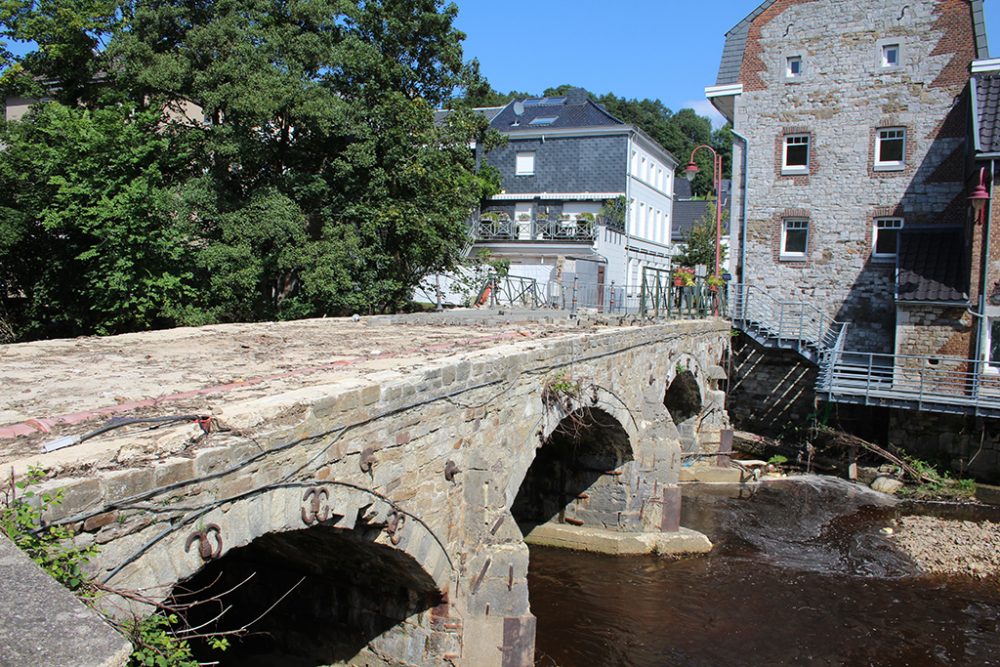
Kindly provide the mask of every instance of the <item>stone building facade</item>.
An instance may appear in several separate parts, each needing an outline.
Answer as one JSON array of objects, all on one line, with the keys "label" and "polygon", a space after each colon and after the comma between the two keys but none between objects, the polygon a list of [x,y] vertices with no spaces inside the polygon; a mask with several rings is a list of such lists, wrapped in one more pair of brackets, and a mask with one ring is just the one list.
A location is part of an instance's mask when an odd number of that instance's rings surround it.
[{"label": "stone building facade", "polygon": [[862,0],[769,0],[729,32],[717,83],[706,92],[744,140],[735,142],[733,202],[733,246],[740,249],[739,275],[744,282],[762,287],[779,298],[812,302],[836,320],[850,322],[848,349],[884,353],[896,353],[896,272],[899,249],[908,232],[935,225],[961,229],[967,216],[965,180],[969,63],[987,55],[981,2],[965,0],[880,1]]}]

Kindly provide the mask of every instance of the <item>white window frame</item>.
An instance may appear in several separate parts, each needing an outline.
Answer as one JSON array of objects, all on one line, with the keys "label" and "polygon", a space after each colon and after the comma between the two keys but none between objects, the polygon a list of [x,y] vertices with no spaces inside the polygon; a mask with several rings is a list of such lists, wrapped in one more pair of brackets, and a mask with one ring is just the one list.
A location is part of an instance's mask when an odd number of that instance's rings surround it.
[{"label": "white window frame", "polygon": [[[882,68],[894,68],[899,67],[901,58],[902,46],[898,41],[881,44],[879,57],[880,59],[880,64]],[[889,54],[895,52],[895,62],[890,61]]]},{"label": "white window frame", "polygon": [[536,151],[517,151],[515,161],[515,176],[533,176],[535,172]]},{"label": "white window frame", "polygon": [[[905,127],[884,127],[876,129],[874,161],[874,169],[878,171],[897,171],[905,169],[906,165],[907,135]],[[880,157],[882,144],[886,139],[890,139],[894,140],[901,139],[902,143],[900,160],[882,160]],[[883,136],[897,133],[901,136]]]},{"label": "white window frame", "polygon": [[[898,255],[899,241],[899,234],[904,226],[904,221],[902,218],[890,217],[884,217],[880,218],[876,218],[873,223],[872,240],[872,253],[871,255],[873,259],[886,261],[895,260]],[[881,253],[877,252],[877,246],[880,229],[888,229],[895,230],[897,234],[897,251],[893,253]]]},{"label": "white window frame", "polygon": [[[786,218],[782,220],[780,244],[780,259],[797,260],[805,260],[808,255],[809,243],[809,220],[805,218]],[[789,251],[786,249],[787,243],[787,235],[790,230],[795,231],[805,230],[805,242],[803,251]]]},{"label": "white window frame", "polygon": [[[782,166],[781,173],[784,175],[795,175],[808,174],[811,157],[811,138],[809,134],[785,134],[782,140],[783,145],[782,152]],[[806,150],[806,159],[804,165],[788,165],[788,150],[790,145],[801,145],[804,143]]]},{"label": "white window frame", "polygon": [[789,79],[798,79],[802,77],[803,73],[803,59],[800,55],[786,56],[785,69],[785,77]]},{"label": "white window frame", "polygon": [[984,337],[982,349],[982,356],[984,363],[982,366],[984,372],[992,374],[1000,374],[1000,360],[996,361],[991,361],[991,349],[993,341],[993,337],[992,328],[994,324],[1000,326],[1000,317],[987,317],[985,323]]}]

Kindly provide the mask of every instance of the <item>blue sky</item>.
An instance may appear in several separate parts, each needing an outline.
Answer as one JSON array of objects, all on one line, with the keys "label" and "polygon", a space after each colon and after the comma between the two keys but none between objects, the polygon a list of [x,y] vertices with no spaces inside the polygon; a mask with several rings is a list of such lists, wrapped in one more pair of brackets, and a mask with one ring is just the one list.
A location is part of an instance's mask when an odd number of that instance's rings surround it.
[{"label": "blue sky", "polygon": [[[535,0],[532,4],[487,0],[453,0],[460,9],[457,25],[466,34],[465,57],[479,59],[482,72],[496,89],[506,92],[512,89],[536,92],[561,84],[580,85],[598,94],[609,92],[628,98],[659,98],[673,110],[691,106],[706,115],[711,107],[704,98],[703,87],[714,84],[725,32],[756,8],[762,0],[617,0]],[[985,0],[986,20],[992,55],[1000,55],[1000,0]]]}]

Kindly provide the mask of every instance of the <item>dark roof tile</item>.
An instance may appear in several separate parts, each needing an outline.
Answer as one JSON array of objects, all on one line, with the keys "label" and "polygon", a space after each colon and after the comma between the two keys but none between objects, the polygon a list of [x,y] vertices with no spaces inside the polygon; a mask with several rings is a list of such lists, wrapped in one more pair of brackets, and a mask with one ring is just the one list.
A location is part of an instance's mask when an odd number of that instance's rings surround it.
[{"label": "dark roof tile", "polygon": [[574,128],[604,126],[625,126],[623,122],[610,114],[604,108],[590,100],[582,89],[571,89],[565,96],[546,98],[531,98],[519,101],[524,105],[522,114],[518,117],[514,111],[515,103],[508,104],[491,121],[492,128],[503,131],[555,128]]},{"label": "dark roof tile", "polygon": [[967,301],[967,272],[964,268],[964,238],[963,229],[959,227],[939,228],[911,228],[901,230],[899,242],[897,299],[903,301],[942,302],[954,302]]},{"label": "dark roof tile", "polygon": [[1000,151],[1000,75],[994,74],[981,74],[974,77],[975,81],[976,98],[975,103],[979,136],[979,150],[983,152],[993,152]]}]

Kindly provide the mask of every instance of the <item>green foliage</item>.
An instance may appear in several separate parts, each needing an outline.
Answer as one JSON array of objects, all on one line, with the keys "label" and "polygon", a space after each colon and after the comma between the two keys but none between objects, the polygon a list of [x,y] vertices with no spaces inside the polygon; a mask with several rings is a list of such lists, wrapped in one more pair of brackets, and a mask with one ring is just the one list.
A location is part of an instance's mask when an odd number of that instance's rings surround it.
[{"label": "green foliage", "polygon": [[784,464],[788,462],[788,457],[780,454],[775,454],[770,457],[767,462],[772,465],[779,466]]},{"label": "green foliage", "polygon": [[52,102],[37,108],[25,121],[0,127],[0,142],[6,145],[0,156],[0,267],[0,300],[24,299],[23,335],[29,336],[119,333],[169,323],[171,311],[193,296],[187,234],[165,196],[170,176],[186,172],[188,154],[172,134],[156,131],[160,115],[125,105],[92,110]]},{"label": "green foliage", "polygon": [[946,472],[941,472],[931,463],[921,459],[904,455],[902,459],[920,475],[921,479],[920,484],[904,486],[898,491],[899,495],[920,500],[942,499],[953,500],[969,500],[975,497],[976,487],[974,480],[968,479],[954,479]]},{"label": "green foliage", "polygon": [[560,406],[567,412],[571,412],[573,408],[573,401],[579,400],[583,393],[583,384],[579,379],[575,380],[566,373],[563,373],[546,379],[542,388],[541,398],[544,405],[548,408]]},{"label": "green foliage", "polygon": [[[358,1],[330,0],[205,2],[116,3],[10,0],[1,9],[16,20],[0,36],[34,39],[38,47],[15,64],[66,83],[66,106],[49,104],[3,130],[4,151],[0,151],[0,296],[20,319],[14,327],[22,338],[116,332],[181,324],[287,318],[393,310],[408,304],[413,289],[427,274],[456,268],[468,241],[465,219],[482,198],[500,189],[496,170],[477,168],[470,140],[489,148],[502,141],[483,118],[461,103],[442,125],[434,124],[433,111],[458,90],[473,90],[482,83],[476,67],[462,64],[461,33],[452,26],[457,9],[438,0]],[[98,67],[107,72],[96,88],[82,85]],[[61,26],[56,19],[70,9],[81,14]],[[86,57],[86,67],[70,68],[67,63]]]},{"label": "green foliage", "polygon": [[[188,641],[178,638],[171,630],[181,621],[176,614],[154,614],[143,619],[130,622],[125,627],[126,633],[135,648],[131,656],[127,667],[198,667],[201,663],[194,658]],[[214,649],[225,651],[229,646],[227,638],[215,636],[208,638],[209,646]]]},{"label": "green foliage", "polygon": [[624,229],[627,210],[627,201],[624,196],[620,196],[613,199],[606,200],[603,204],[601,209],[599,215],[605,222],[609,226],[615,227],[619,229]]},{"label": "green foliage", "polygon": [[0,501],[0,530],[35,562],[66,588],[85,594],[89,592],[82,589],[87,581],[82,569],[97,552],[95,545],[79,548],[73,542],[74,532],[65,526],[43,526],[42,517],[45,511],[62,502],[62,491],[38,493],[32,488],[44,479],[45,473],[37,468],[31,468],[23,479],[15,480],[12,475]]},{"label": "green foliage", "polygon": [[[713,272],[715,267],[716,235],[717,231],[715,203],[710,201],[702,218],[692,227],[682,253],[675,259],[679,264],[686,267],[693,267],[703,265]],[[720,265],[725,262],[727,254],[727,247],[721,246]],[[722,217],[724,227],[728,217],[728,211],[723,210]]]}]

